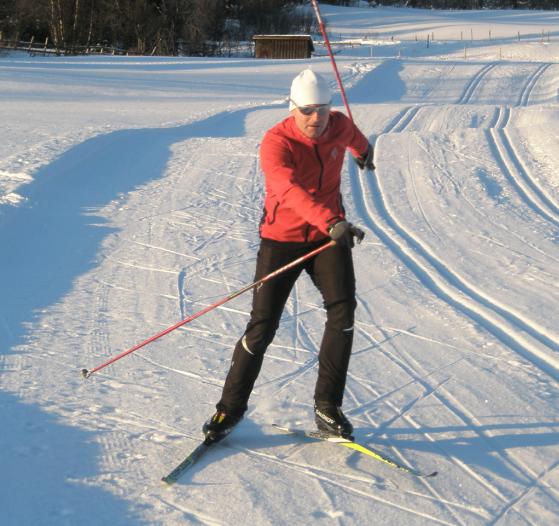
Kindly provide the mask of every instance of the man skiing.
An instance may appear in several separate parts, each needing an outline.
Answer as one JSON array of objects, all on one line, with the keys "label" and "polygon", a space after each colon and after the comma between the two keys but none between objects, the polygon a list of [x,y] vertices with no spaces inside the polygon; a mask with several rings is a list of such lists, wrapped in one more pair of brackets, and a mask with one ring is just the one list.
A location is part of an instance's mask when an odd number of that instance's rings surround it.
[{"label": "man skiing", "polygon": [[355,278],[351,251],[356,237],[359,243],[364,238],[364,232],[346,220],[340,192],[341,171],[347,147],[360,167],[374,169],[372,146],[350,119],[340,112],[331,111],[331,92],[325,79],[308,68],[293,79],[290,94],[290,115],[266,132],[260,147],[260,160],[265,179],[265,196],[264,211],[260,226],[261,241],[256,264],[255,281],[331,240],[337,243],[291,270],[254,289],[251,316],[244,333],[234,348],[231,364],[216,412],[202,427],[206,437],[220,439],[231,431],[243,416],[253,387],[262,365],[265,351],[274,338],[285,304],[296,281],[303,270],[307,272],[323,297],[327,319],[318,357],[318,376],[315,388],[315,420],[319,430],[346,437],[351,436],[353,427],[341,409],[353,337],[355,298]]}]

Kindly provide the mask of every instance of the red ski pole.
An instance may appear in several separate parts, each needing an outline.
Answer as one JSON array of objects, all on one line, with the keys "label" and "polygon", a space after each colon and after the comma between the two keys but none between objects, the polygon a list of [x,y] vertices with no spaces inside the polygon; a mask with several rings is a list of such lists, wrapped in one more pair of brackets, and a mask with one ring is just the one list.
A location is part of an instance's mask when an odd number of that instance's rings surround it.
[{"label": "red ski pole", "polygon": [[91,375],[126,356],[197,318],[210,311],[239,296],[245,292],[254,288],[268,281],[329,248],[337,243],[332,240],[327,243],[280,268],[272,272],[260,279],[248,285],[211,305],[188,317],[159,333],[114,357],[102,364],[92,369],[82,369],[81,373],[84,378],[89,378]]},{"label": "red ski pole", "polygon": [[353,118],[345,92],[343,85],[337,66],[331,47],[330,43],[325,27],[324,23],[322,19],[319,7],[317,0],[311,0],[312,5],[316,14],[317,20],[325,43],[340,90],[343,101],[349,118],[353,123]]}]

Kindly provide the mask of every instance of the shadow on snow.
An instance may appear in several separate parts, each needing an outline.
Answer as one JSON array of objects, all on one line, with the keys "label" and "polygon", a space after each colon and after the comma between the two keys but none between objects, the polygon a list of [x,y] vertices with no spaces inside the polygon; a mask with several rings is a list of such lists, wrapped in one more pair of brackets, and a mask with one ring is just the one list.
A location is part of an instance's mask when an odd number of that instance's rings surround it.
[{"label": "shadow on snow", "polygon": [[[223,113],[192,124],[170,129],[161,128],[120,131],[93,138],[72,148],[36,174],[35,180],[21,192],[27,200],[25,206],[4,210],[0,218],[0,360],[5,361],[4,374],[18,374],[8,368],[12,348],[25,342],[29,325],[48,307],[62,300],[71,289],[76,278],[95,267],[95,258],[105,237],[114,230],[93,214],[115,198],[163,175],[173,144],[193,137],[232,137],[244,135],[247,109]],[[0,495],[1,524],[51,524],[76,523],[91,524],[139,524],[139,517],[132,517],[128,503],[96,486],[83,484],[83,479],[99,475],[96,460],[99,452],[89,432],[65,425],[35,405],[23,403],[14,395],[0,391],[2,465],[6,482]],[[80,364],[66,363],[67,375],[78,375]],[[25,347],[20,347],[17,352],[25,352]]]}]

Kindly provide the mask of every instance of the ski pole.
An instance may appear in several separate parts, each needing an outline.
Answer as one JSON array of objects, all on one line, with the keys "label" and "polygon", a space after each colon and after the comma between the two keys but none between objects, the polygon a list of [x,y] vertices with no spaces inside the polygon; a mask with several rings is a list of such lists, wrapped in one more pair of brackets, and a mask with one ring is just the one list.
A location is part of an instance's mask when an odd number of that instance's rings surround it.
[{"label": "ski pole", "polygon": [[336,241],[332,240],[327,243],[276,270],[222,299],[177,323],[170,327],[112,358],[104,363],[92,369],[82,369],[81,373],[84,378],[88,378],[93,374],[102,369],[154,341],[216,308],[250,290],[266,282],[331,247],[335,245]]},{"label": "ski pole", "polygon": [[319,7],[317,0],[311,0],[323,38],[325,42],[332,65],[340,90],[343,101],[349,118],[353,123],[353,118],[345,92],[343,85],[337,66],[331,47],[330,43],[325,27],[324,23],[322,19]]}]

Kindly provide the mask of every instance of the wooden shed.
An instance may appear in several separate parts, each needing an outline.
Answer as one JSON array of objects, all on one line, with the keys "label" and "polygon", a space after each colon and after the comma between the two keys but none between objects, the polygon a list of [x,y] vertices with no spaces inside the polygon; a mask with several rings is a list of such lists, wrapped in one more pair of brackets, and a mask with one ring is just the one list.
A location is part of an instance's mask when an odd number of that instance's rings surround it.
[{"label": "wooden shed", "polygon": [[314,49],[312,38],[308,35],[256,35],[252,37],[255,44],[255,58],[282,59],[291,59],[310,58],[311,54]]}]

